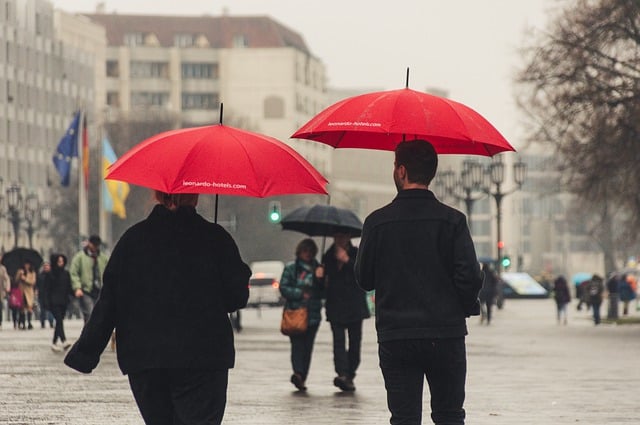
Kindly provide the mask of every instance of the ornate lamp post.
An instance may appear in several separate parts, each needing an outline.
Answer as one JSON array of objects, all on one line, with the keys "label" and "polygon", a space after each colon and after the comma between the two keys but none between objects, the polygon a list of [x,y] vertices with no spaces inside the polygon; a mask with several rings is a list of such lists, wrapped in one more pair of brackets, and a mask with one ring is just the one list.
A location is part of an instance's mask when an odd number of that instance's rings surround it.
[{"label": "ornate lamp post", "polygon": [[31,193],[23,198],[21,185],[17,183],[13,183],[6,189],[5,196],[1,196],[3,183],[0,177],[0,217],[6,217],[11,224],[13,229],[14,241],[13,247],[17,248],[21,226],[23,219],[26,223],[25,229],[28,235],[29,247],[33,249],[33,236],[38,228],[42,225],[46,226],[51,218],[51,208],[46,204],[40,204],[38,197],[35,193]]},{"label": "ornate lamp post", "polygon": [[492,162],[487,169],[491,184],[495,186],[495,190],[492,191],[490,187],[485,189],[485,193],[494,198],[496,206],[497,246],[497,255],[498,261],[497,270],[499,274],[502,267],[503,249],[503,244],[501,230],[502,215],[501,210],[501,205],[504,197],[521,189],[526,177],[526,164],[520,160],[513,165],[513,179],[517,187],[507,192],[501,191],[501,186],[504,182],[504,165],[501,157],[498,156],[493,158]]},{"label": "ornate lamp post", "polygon": [[23,199],[22,198],[20,184],[14,183],[7,188],[6,193],[7,206],[8,210],[7,213],[8,219],[13,226],[14,242],[14,248],[17,248],[19,232],[21,222],[20,211],[22,208]]},{"label": "ornate lamp post", "polygon": [[[446,195],[452,196],[456,199],[465,203],[467,217],[470,231],[472,227],[472,220],[473,204],[478,200],[485,196],[484,191],[484,170],[481,164],[475,161],[469,160],[463,161],[463,169],[460,174],[460,178],[457,179],[454,170],[449,170],[445,171],[436,178],[436,186],[444,187]],[[478,195],[477,192],[483,192]]]}]

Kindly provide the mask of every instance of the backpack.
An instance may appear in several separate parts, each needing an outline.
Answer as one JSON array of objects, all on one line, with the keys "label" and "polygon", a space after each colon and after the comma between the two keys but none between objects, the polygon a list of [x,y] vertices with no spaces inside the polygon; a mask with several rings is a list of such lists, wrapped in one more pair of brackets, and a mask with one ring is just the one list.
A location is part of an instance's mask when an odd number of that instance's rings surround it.
[{"label": "backpack", "polygon": [[16,287],[11,289],[9,296],[8,303],[9,307],[15,309],[21,309],[23,306],[23,294],[20,288]]}]

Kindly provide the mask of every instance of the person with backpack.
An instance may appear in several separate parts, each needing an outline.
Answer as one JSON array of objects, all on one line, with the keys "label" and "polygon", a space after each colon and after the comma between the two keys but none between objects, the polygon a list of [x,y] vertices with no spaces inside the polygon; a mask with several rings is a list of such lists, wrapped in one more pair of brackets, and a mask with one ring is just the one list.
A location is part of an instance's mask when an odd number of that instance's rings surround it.
[{"label": "person with backpack", "polygon": [[602,277],[594,273],[587,287],[589,302],[591,305],[594,323],[595,325],[599,325],[601,321],[600,312],[600,307],[602,303],[604,288],[604,281]]}]

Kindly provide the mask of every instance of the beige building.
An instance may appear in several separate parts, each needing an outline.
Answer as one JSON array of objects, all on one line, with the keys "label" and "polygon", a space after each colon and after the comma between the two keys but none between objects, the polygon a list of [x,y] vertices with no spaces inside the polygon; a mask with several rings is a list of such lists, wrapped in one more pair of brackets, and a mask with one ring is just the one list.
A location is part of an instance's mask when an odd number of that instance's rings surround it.
[{"label": "beige building", "polygon": [[220,103],[224,105],[224,123],[273,136],[290,144],[327,176],[330,169],[330,150],[320,144],[288,139],[297,128],[326,106],[325,69],[321,61],[313,55],[300,35],[268,17],[194,16],[164,16],[126,15],[97,13],[85,16],[105,28],[108,41],[105,64],[106,74],[105,86],[98,87],[97,97],[104,95],[108,113],[107,119],[141,114],[149,108],[179,115],[180,126],[205,125],[219,122]]}]

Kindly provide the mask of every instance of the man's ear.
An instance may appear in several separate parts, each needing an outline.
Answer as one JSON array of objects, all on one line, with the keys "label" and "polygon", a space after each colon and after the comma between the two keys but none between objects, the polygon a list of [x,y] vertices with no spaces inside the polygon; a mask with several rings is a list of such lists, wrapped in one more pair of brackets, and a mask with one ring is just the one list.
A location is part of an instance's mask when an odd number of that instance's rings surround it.
[{"label": "man's ear", "polygon": [[398,176],[402,179],[404,180],[407,176],[407,171],[404,165],[401,165],[397,167],[398,171]]}]

